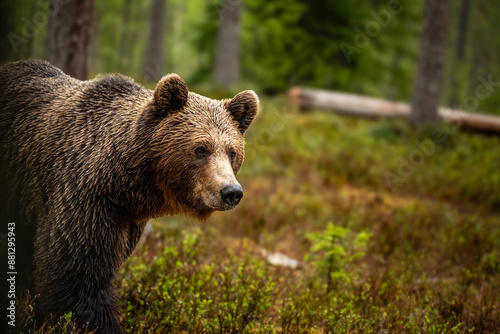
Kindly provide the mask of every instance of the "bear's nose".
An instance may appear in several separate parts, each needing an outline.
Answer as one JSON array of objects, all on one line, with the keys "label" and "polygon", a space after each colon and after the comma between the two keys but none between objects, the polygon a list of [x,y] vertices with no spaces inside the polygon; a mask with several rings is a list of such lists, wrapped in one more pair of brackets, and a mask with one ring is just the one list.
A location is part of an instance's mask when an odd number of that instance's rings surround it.
[{"label": "bear's nose", "polygon": [[225,203],[230,205],[233,206],[237,205],[243,196],[243,192],[241,186],[233,184],[226,186],[221,190],[221,195],[222,199]]}]

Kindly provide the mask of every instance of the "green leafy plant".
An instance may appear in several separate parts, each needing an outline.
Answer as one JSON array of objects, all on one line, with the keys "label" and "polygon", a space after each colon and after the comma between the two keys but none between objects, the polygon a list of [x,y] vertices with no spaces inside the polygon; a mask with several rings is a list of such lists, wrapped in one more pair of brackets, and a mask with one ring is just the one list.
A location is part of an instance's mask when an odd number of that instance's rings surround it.
[{"label": "green leafy plant", "polygon": [[345,266],[354,260],[364,255],[364,250],[371,235],[363,231],[357,234],[353,234],[349,229],[334,225],[329,223],[326,230],[322,232],[315,232],[308,234],[308,238],[313,242],[310,253],[304,259],[315,266],[317,271],[322,277],[326,278],[327,284],[326,292],[329,294],[334,286],[342,282],[350,282],[351,278],[351,274],[346,270]]}]

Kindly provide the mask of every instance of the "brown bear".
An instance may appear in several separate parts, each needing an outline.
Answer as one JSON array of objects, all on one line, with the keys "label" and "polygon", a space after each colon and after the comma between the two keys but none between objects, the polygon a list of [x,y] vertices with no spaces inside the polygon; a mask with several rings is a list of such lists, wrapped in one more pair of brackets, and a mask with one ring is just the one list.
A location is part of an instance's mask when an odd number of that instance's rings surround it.
[{"label": "brown bear", "polygon": [[[227,100],[213,100],[188,91],[185,82],[176,74],[167,75],[160,80],[154,91],[145,89],[126,76],[104,75],[89,81],[80,81],[68,76],[48,62],[31,60],[11,63],[0,68],[0,217],[3,249],[2,262],[7,258],[5,235],[15,236],[15,268],[6,267],[3,273],[15,271],[17,304],[26,289],[37,297],[35,314],[39,325],[46,319],[55,319],[71,311],[77,328],[88,324],[88,329],[103,333],[122,333],[114,279],[121,265],[134,249],[149,218],[182,213],[205,221],[213,211],[233,209],[242,197],[242,189],[235,178],[244,158],[244,134],[258,112],[258,96],[252,91],[244,91]],[[10,327],[2,316],[2,326]],[[9,293],[2,291],[2,299]]]}]

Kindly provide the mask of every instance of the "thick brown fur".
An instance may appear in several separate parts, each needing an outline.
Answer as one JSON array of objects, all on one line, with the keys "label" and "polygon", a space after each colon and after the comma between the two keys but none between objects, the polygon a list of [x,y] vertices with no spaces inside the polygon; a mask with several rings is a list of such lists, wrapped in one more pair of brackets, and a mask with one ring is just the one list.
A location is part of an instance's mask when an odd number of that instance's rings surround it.
[{"label": "thick brown fur", "polygon": [[[215,210],[227,209],[213,199],[221,184],[213,176],[220,166],[229,166],[221,177],[233,180],[244,159],[243,134],[257,113],[258,99],[252,91],[241,92],[232,100],[217,101],[189,92],[183,80],[174,74],[164,77],[153,91],[147,90],[122,75],[100,76],[90,81],[75,80],[45,61],[22,61],[9,64],[0,69],[0,221],[3,233],[7,234],[7,222],[15,222],[16,234],[18,283],[16,292],[18,301],[23,298],[22,291],[29,290],[32,295],[38,295],[35,312],[38,324],[71,311],[78,326],[89,323],[89,329],[97,329],[98,333],[121,333],[120,316],[113,284],[118,269],[135,247],[149,218],[163,215],[183,214],[204,220]],[[2,258],[6,259],[5,238],[2,238]]]}]

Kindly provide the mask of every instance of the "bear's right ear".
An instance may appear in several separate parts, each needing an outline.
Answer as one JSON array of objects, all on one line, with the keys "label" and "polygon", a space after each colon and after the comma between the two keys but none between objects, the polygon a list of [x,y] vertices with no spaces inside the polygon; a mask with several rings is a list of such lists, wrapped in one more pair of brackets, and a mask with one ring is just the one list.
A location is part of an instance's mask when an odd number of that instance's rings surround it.
[{"label": "bear's right ear", "polygon": [[159,115],[166,116],[181,110],[186,105],[188,98],[188,90],[186,85],[182,78],[178,75],[173,73],[165,76],[158,82],[153,95],[154,104]]}]

